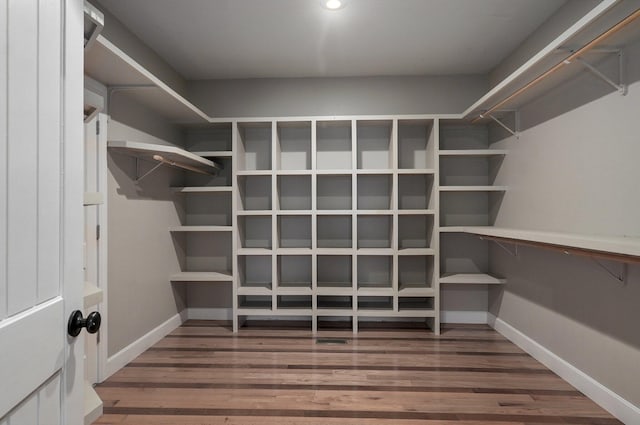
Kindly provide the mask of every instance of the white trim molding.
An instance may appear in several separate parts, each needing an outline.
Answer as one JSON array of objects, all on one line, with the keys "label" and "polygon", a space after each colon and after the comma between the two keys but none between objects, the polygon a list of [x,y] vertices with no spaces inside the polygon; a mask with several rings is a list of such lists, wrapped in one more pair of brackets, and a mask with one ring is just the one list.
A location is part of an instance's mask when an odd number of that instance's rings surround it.
[{"label": "white trim molding", "polygon": [[501,319],[488,312],[488,322],[491,327],[511,341],[547,367],[625,424],[640,424],[640,407],[634,405],[568,362]]},{"label": "white trim molding", "polygon": [[106,375],[104,379],[106,379],[125,366],[134,359],[163,338],[168,334],[183,324],[187,319],[186,309],[175,315],[140,338],[127,346],[112,356],[107,359],[106,370]]}]

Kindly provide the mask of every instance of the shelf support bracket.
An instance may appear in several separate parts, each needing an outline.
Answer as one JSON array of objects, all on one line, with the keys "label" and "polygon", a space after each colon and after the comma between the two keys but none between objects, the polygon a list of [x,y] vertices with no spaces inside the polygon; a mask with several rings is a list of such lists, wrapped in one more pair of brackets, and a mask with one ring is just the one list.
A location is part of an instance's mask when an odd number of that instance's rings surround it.
[{"label": "shelf support bracket", "polygon": [[619,50],[613,54],[618,54],[618,73],[619,83],[615,82],[601,71],[591,64],[585,60],[579,57],[574,60],[579,63],[592,73],[614,88],[623,96],[627,94],[627,85],[623,83],[624,79],[623,75],[624,65],[624,56],[622,51]]},{"label": "shelf support bracket", "polygon": [[518,255],[518,245],[514,243],[514,249],[510,250],[506,245],[499,241],[492,238],[485,238],[481,236],[479,237],[481,240],[485,240],[493,242],[501,248],[506,252],[513,257],[517,257]]},{"label": "shelf support bracket", "polygon": [[[494,121],[509,133],[517,138],[519,138],[519,136],[517,130],[513,130],[502,121],[501,120],[490,113],[483,113],[485,114],[480,114],[479,118],[486,118],[486,117],[490,118]],[[516,114],[516,124],[518,120],[518,116],[517,112],[513,112]],[[516,126],[517,128],[517,123]]]},{"label": "shelf support bracket", "polygon": [[625,283],[627,275],[627,263],[620,263],[621,269],[619,273],[616,273],[596,258],[590,257],[592,261],[605,271],[607,274],[621,283]]},{"label": "shelf support bracket", "polygon": [[163,165],[163,162],[160,162],[152,167],[152,168],[142,175],[140,175],[140,169],[139,165],[140,161],[137,157],[136,160],[136,177],[135,182],[138,183],[146,177],[154,172]]}]

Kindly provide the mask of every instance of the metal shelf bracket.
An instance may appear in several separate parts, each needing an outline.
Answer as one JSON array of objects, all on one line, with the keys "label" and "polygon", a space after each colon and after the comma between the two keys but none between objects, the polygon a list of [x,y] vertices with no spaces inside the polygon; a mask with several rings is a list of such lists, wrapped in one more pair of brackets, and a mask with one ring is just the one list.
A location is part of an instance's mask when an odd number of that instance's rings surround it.
[{"label": "metal shelf bracket", "polygon": [[492,238],[485,238],[481,236],[479,237],[481,240],[485,240],[493,242],[513,257],[518,257],[518,246],[517,244],[513,244],[514,249],[510,250],[506,245],[499,241]]},{"label": "metal shelf bracket", "polygon": [[519,124],[519,115],[517,111],[507,111],[509,112],[513,112],[515,116],[515,129],[511,129],[508,125],[498,118],[491,113],[483,113],[479,115],[479,118],[489,118],[494,121],[509,133],[519,139],[519,132],[518,134]]},{"label": "metal shelf bracket", "polygon": [[591,260],[606,272],[610,276],[619,282],[624,284],[626,282],[627,272],[627,263],[618,263],[620,266],[619,274],[613,271],[599,260],[595,258],[591,257]]},{"label": "metal shelf bracket", "polygon": [[608,76],[591,64],[582,58],[576,58],[575,61],[579,63],[592,73],[598,77],[618,91],[622,96],[626,95],[628,91],[628,86],[624,82],[624,54],[622,50],[619,50],[610,52],[610,54],[614,54],[618,56],[618,84],[614,81]]},{"label": "metal shelf bracket", "polygon": [[135,182],[138,183],[146,177],[154,172],[164,164],[163,162],[160,162],[152,167],[151,169],[144,173],[145,174],[140,175],[140,160],[141,159],[137,158],[135,159],[136,163],[136,177]]}]

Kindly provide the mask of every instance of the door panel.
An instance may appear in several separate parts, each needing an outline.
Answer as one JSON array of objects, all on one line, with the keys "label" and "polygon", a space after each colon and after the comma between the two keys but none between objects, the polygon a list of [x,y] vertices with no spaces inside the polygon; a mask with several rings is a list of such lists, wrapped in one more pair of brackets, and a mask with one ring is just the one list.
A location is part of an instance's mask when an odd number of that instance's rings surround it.
[{"label": "door panel", "polygon": [[[81,153],[81,134],[73,131],[82,128],[80,81],[77,99],[67,102],[73,96],[62,96],[81,79],[81,66],[67,68],[67,84],[63,85],[62,58],[81,58],[82,46],[81,28],[82,2],[77,0],[7,0],[0,3],[0,343],[0,425],[80,425],[81,408],[68,409],[70,399],[75,405],[82,394],[82,372],[77,366],[82,358],[82,337],[76,341],[66,336],[66,320],[70,310],[81,307],[81,240],[75,241],[74,225],[81,227],[75,211],[81,212],[81,183],[74,183],[75,169],[81,168],[81,161],[69,161],[75,150]],[[63,54],[63,8],[68,28],[73,27],[69,45]],[[63,177],[72,179],[62,193]]]}]

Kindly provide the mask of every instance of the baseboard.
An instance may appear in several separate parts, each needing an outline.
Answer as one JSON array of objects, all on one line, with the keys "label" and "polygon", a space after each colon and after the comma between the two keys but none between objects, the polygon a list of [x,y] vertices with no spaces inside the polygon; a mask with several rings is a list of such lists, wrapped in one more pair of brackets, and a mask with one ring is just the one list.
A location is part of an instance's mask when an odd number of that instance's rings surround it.
[{"label": "baseboard", "polygon": [[468,324],[488,324],[488,313],[485,311],[441,311],[440,317],[441,319],[441,323]]},{"label": "baseboard", "polygon": [[106,370],[106,379],[122,368],[164,337],[182,324],[187,318],[186,310],[183,310],[152,330],[117,353],[107,359]]},{"label": "baseboard", "polygon": [[232,309],[228,308],[186,308],[186,318],[194,320],[232,320],[233,316],[232,313]]},{"label": "baseboard", "polygon": [[493,328],[565,380],[625,424],[640,424],[640,408],[634,405],[571,364],[496,316],[489,314],[488,322]]}]

